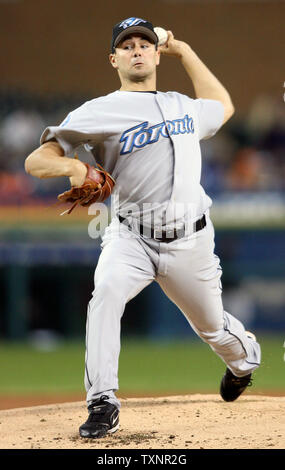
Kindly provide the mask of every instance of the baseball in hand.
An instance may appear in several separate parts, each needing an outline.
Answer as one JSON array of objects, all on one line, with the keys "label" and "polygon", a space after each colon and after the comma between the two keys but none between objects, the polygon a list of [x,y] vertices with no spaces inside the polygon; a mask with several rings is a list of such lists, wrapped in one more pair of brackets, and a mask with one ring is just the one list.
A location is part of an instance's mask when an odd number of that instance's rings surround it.
[{"label": "baseball in hand", "polygon": [[159,46],[164,45],[167,41],[168,37],[168,33],[167,32],[164,28],[160,27],[156,27],[155,26],[154,31],[158,37],[158,44]]}]

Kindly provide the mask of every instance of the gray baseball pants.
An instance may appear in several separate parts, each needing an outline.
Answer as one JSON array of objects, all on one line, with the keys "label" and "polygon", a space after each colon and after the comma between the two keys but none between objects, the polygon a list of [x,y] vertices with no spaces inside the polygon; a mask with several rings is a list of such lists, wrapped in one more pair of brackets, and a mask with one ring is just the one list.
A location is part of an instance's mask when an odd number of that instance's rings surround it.
[{"label": "gray baseball pants", "polygon": [[105,393],[110,397],[109,401],[120,407],[120,403],[114,392],[118,389],[118,366],[120,350],[120,333],[121,319],[127,303],[154,280],[158,283],[170,300],[174,302],[185,316],[192,328],[203,341],[207,343],[236,376],[242,377],[252,372],[260,365],[261,353],[259,343],[247,337],[243,324],[237,319],[223,309],[222,299],[220,259],[214,254],[214,229],[208,214],[207,216],[207,226],[199,232],[186,234],[185,238],[169,243],[161,243],[152,239],[142,238],[135,229],[131,231],[115,217],[105,231],[101,245],[102,249],[95,272],[95,286],[92,297],[88,305],[86,331],[85,386],[87,393],[87,404]]}]

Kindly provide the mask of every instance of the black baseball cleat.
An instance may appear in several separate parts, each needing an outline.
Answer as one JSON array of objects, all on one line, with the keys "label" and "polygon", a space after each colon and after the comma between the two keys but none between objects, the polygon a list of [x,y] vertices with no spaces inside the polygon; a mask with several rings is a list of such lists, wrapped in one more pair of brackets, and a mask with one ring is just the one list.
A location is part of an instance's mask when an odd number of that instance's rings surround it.
[{"label": "black baseball cleat", "polygon": [[119,427],[119,409],[114,405],[105,400],[109,398],[107,395],[103,395],[98,399],[94,400],[88,407],[89,416],[87,420],[84,424],[80,426],[79,431],[80,436],[84,438],[100,438],[104,437],[107,433],[114,433]]},{"label": "black baseball cleat", "polygon": [[247,387],[252,385],[251,374],[249,374],[243,377],[237,377],[227,368],[225,373],[222,379],[220,387],[220,394],[224,401],[230,402],[236,400],[244,391]]}]

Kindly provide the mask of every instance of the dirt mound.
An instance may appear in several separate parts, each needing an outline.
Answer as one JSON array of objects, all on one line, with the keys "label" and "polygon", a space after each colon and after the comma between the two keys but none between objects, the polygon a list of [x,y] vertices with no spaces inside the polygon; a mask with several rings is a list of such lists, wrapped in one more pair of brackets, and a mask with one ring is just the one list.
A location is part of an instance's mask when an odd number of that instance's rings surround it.
[{"label": "dirt mound", "polygon": [[235,402],[225,404],[218,395],[197,395],[199,394],[152,398],[137,398],[121,399],[120,428],[116,433],[99,440],[83,439],[78,436],[78,428],[87,418],[86,405],[84,401],[13,409],[0,411],[0,449],[202,449],[285,449],[285,422],[283,418],[285,403],[285,397],[273,397],[244,395]]}]

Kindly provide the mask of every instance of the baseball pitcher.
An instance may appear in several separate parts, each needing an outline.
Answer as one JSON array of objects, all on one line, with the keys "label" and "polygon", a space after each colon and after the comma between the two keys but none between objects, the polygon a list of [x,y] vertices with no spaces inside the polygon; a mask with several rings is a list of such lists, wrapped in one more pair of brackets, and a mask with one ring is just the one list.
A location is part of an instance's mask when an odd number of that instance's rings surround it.
[{"label": "baseball pitcher", "polygon": [[[86,332],[85,382],[87,397],[88,420],[78,428],[82,438],[99,438],[116,431],[119,426],[120,402],[116,396],[118,388],[118,365],[120,349],[120,326],[126,303],[155,280],[164,292],[178,307],[196,333],[225,362],[226,370],[220,385],[220,395],[226,401],[233,401],[251,384],[252,373],[260,364],[261,356],[260,347],[253,334],[246,331],[242,323],[224,309],[222,301],[220,259],[214,254],[214,229],[210,217],[211,200],[200,185],[201,169],[200,140],[212,137],[233,114],[234,108],[228,92],[187,43],[176,39],[172,32],[157,28],[144,19],[132,17],[116,24],[113,28],[109,60],[120,81],[120,89],[87,102],[70,113],[59,126],[49,126],[42,134],[39,148],[29,155],[25,162],[25,171],[39,178],[68,176],[72,187],[58,198],[69,205],[68,213],[79,204],[87,206],[97,201],[103,201],[112,193],[115,208],[111,222],[102,236],[101,252],[95,272],[95,286],[88,306]],[[163,54],[173,57],[173,66],[180,62],[185,70],[185,79],[191,80],[195,91],[195,99],[175,91],[159,92],[156,86],[156,72]],[[72,157],[81,144],[93,154],[97,164],[96,168]]]}]

